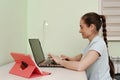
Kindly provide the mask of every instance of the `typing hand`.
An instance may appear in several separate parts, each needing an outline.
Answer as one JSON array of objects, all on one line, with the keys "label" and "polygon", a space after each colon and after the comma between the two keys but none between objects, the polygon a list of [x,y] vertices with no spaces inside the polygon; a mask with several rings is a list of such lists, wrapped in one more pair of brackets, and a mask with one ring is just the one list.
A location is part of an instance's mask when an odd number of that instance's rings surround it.
[{"label": "typing hand", "polygon": [[58,64],[59,64],[61,63],[59,62],[63,60],[58,56],[54,56],[56,55],[49,54],[48,56]]},{"label": "typing hand", "polygon": [[64,60],[65,60],[69,61],[69,57],[65,55],[61,55],[61,59]]}]

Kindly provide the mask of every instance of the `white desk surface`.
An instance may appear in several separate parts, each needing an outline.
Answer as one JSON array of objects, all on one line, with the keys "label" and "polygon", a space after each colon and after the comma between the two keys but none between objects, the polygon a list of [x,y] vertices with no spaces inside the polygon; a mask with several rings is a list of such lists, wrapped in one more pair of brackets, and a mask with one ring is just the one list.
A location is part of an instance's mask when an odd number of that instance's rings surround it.
[{"label": "white desk surface", "polygon": [[67,69],[63,68],[38,68],[41,69],[43,71],[51,72],[51,75],[44,76],[40,77],[30,78],[26,78],[18,76],[11,74],[9,74],[10,69],[11,69],[14,64],[15,63],[11,63],[0,67],[0,80],[30,80],[28,79],[33,80],[87,80],[86,73],[84,72],[79,72]]}]

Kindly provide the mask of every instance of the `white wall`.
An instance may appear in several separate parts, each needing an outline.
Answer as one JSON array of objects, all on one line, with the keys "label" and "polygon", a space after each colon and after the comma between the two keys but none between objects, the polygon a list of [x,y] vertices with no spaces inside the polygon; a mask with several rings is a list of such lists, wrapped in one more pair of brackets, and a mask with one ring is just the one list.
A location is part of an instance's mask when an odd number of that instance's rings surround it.
[{"label": "white wall", "polygon": [[[38,38],[41,40],[43,47],[44,51],[46,54],[50,52],[57,55],[62,53],[68,55],[73,56],[71,55],[75,55],[79,53],[80,53],[83,48],[87,43],[87,40],[83,40],[81,36],[81,34],[79,34],[79,23],[81,15],[85,14],[86,12],[93,11],[98,12],[98,1],[96,0],[29,0],[28,3],[28,38]],[[48,26],[44,26],[44,24],[45,20],[48,24]],[[28,43],[28,52],[31,53],[30,48]]]},{"label": "white wall", "polygon": [[[83,48],[88,42],[87,40],[83,40],[78,32],[79,30],[79,21],[81,16],[87,12],[91,11],[98,12],[99,14],[100,10],[99,9],[100,5],[100,1],[98,0],[29,0],[28,3],[28,16],[27,20],[28,26],[28,38],[38,38],[41,40],[43,47],[44,51],[46,54],[50,52],[58,55],[59,54],[63,53],[69,55],[75,55],[78,53],[80,53]],[[120,56],[119,53],[120,42],[108,42],[109,44],[109,52],[111,56]],[[32,53],[30,49],[29,44],[28,45],[28,53]],[[48,26],[44,26],[44,22],[48,22]]]},{"label": "white wall", "polygon": [[23,53],[27,52],[26,49],[27,49],[26,47],[27,29],[27,21],[26,23],[27,16],[26,18],[27,12],[26,14],[27,10],[26,12],[27,5],[27,1],[25,0],[0,0],[0,65],[5,64],[12,61],[12,57],[10,56],[10,52],[14,51],[17,52],[23,52]]},{"label": "white wall", "polygon": [[[83,40],[81,36],[81,34],[79,34],[79,25],[80,17],[87,12],[92,11],[98,12],[98,4],[99,6],[98,0],[0,0],[0,65],[5,64],[12,61],[12,57],[10,56],[10,52],[13,51],[27,53],[32,53],[27,39],[30,38],[38,38],[41,40],[44,51],[46,54],[50,52],[58,55],[63,53],[64,54],[72,56],[77,54],[80,53],[83,48],[88,42],[87,40]],[[110,54],[115,56],[119,56],[119,52],[120,42],[109,42],[109,46]],[[48,26],[46,26],[45,27],[44,22],[48,22]]]}]

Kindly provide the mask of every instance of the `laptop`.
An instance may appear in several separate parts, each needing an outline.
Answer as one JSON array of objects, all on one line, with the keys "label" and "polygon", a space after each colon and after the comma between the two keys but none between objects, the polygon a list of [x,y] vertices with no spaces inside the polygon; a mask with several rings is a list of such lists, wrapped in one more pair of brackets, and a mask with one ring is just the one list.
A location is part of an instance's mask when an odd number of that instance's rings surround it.
[{"label": "laptop", "polygon": [[45,59],[44,53],[40,42],[39,39],[29,39],[29,42],[33,55],[34,58],[36,63],[39,67],[64,67],[61,65],[57,64],[52,60],[48,57],[49,58]]}]

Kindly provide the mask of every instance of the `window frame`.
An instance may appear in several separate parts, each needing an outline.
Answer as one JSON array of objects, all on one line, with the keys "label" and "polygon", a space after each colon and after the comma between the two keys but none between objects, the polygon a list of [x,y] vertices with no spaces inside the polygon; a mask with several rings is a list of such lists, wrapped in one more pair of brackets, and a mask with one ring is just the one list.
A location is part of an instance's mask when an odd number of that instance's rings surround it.
[{"label": "window frame", "polygon": [[[120,2],[119,0],[98,0],[99,4],[99,13],[105,15],[106,17],[106,25],[107,31],[108,37],[107,35],[108,41],[120,41],[120,19],[117,20],[115,17],[117,16],[120,17],[120,10],[119,11],[120,7]],[[119,9],[115,11],[118,11],[119,13],[113,13],[115,12],[111,13],[106,14],[108,13],[105,14],[105,10],[111,11],[110,10],[111,8],[114,12],[115,9]],[[107,26],[109,25],[113,25],[113,26],[117,25],[117,27],[116,28],[111,26]],[[114,3],[115,4],[111,5],[112,1]],[[103,6],[103,1],[105,2]],[[118,1],[119,3],[115,2]],[[110,18],[112,19],[110,20],[109,17]],[[118,5],[113,5],[116,4]],[[114,19],[116,20],[112,20],[113,19]]]}]

